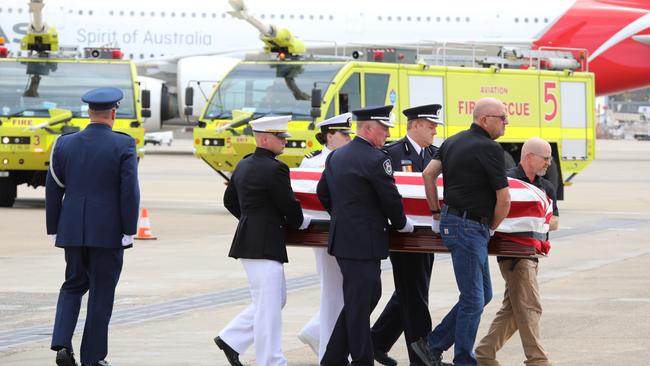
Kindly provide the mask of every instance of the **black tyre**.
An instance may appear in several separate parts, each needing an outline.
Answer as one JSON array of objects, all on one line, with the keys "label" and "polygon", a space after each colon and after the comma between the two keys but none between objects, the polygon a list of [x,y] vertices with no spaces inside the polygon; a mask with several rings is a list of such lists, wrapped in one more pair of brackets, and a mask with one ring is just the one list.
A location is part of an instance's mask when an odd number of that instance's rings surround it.
[{"label": "black tyre", "polygon": [[17,193],[17,186],[11,178],[3,177],[0,180],[0,207],[13,207]]}]

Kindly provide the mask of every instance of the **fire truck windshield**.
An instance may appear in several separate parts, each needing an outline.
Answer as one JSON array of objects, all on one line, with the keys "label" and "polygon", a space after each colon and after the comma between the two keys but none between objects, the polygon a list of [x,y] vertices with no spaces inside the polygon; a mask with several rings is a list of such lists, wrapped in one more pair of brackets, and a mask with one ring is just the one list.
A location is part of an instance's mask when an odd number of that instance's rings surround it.
[{"label": "fire truck windshield", "polygon": [[205,114],[205,119],[232,119],[232,110],[239,110],[247,112],[253,112],[255,118],[262,115],[292,115],[293,119],[310,120],[311,96],[311,90],[316,82],[324,95],[330,83],[338,71],[343,67],[343,63],[256,63],[252,64],[242,63],[227,75],[213,94]]},{"label": "fire truck windshield", "polygon": [[80,100],[82,95],[91,89],[107,86],[119,88],[123,91],[124,97],[117,111],[117,118],[136,118],[132,75],[130,64],[117,64],[90,62],[56,62],[50,61],[44,62],[7,60],[0,63],[0,116],[6,117],[19,116],[48,117],[48,109],[57,108],[70,110],[75,117],[87,117],[88,106]]}]

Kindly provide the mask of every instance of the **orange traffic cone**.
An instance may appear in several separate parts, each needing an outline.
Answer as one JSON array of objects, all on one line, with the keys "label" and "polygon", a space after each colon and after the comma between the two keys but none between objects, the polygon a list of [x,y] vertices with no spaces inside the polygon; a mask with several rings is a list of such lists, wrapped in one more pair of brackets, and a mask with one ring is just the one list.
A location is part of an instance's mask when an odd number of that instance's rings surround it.
[{"label": "orange traffic cone", "polygon": [[139,219],[138,232],[134,239],[145,240],[154,240],[158,237],[153,236],[151,232],[151,227],[149,218],[148,209],[146,208],[141,208],[141,214]]}]

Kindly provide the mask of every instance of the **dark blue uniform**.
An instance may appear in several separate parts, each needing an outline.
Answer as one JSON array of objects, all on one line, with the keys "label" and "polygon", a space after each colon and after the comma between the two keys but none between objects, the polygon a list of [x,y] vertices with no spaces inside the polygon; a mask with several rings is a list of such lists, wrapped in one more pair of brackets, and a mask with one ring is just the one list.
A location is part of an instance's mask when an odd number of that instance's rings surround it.
[{"label": "dark blue uniform", "polygon": [[67,349],[72,352],[72,337],[77,321],[83,295],[89,291],[87,314],[81,346],[81,361],[85,364],[91,364],[104,359],[107,353],[108,326],[112,312],[115,289],[120,276],[123,262],[123,235],[135,235],[137,228],[139,201],[139,192],[135,141],[130,136],[112,131],[110,126],[98,123],[91,123],[83,131],[59,137],[54,148],[46,181],[46,210],[47,234],[56,235],[56,246],[65,249],[66,269],[66,278],[60,290],[51,346],[53,350]]},{"label": "dark blue uniform", "polygon": [[[396,290],[372,328],[372,338],[375,348],[383,352],[388,352],[404,331],[410,361],[415,364],[421,361],[408,345],[430,333],[432,326],[428,305],[429,286],[434,258],[433,253],[414,253],[390,252],[390,258],[393,268],[393,274]],[[383,148],[388,152],[395,170],[421,172],[431,160],[438,149],[432,145],[421,150],[421,154],[418,153],[408,138],[405,137]]]},{"label": "dark blue uniform", "polygon": [[360,137],[355,137],[350,143],[332,152],[327,159],[325,169],[317,187],[317,192],[321,202],[331,215],[329,234],[329,253],[337,258],[343,277],[344,307],[335,327],[321,362],[325,365],[339,365],[346,364],[348,355],[352,356],[352,364],[373,365],[373,348],[370,332],[369,317],[381,296],[380,261],[389,255],[389,219],[395,229],[402,229],[406,223],[401,197],[396,187],[392,173],[392,166],[389,156]]}]

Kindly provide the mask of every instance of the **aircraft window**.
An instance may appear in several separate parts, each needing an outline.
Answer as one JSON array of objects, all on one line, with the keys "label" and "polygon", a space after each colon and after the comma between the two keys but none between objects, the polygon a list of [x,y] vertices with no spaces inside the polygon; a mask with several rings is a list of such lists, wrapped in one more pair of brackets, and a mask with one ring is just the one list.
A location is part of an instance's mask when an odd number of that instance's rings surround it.
[{"label": "aircraft window", "polygon": [[392,21],[392,17],[390,16],[388,16],[387,19],[388,21]]},{"label": "aircraft window", "polygon": [[112,11],[109,11],[109,15],[112,16],[114,15],[114,11],[110,10]]},{"label": "aircraft window", "polygon": [[465,20],[466,22],[470,22],[470,18],[468,17],[466,17]]},{"label": "aircraft window", "polygon": [[420,22],[421,21],[421,17],[419,16],[417,16],[416,19],[417,22]]},{"label": "aircraft window", "polygon": [[165,17],[166,15],[166,13],[165,12],[161,12],[160,15],[161,17]]},{"label": "aircraft window", "polygon": [[182,18],[186,17],[186,13],[184,12],[182,12],[181,15]]},{"label": "aircraft window", "polygon": [[314,20],[314,15],[310,15],[309,18],[310,20]]},{"label": "aircraft window", "polygon": [[398,22],[401,22],[402,19],[401,16],[397,16],[396,19]]},{"label": "aircraft window", "polygon": [[134,11],[130,11],[130,16],[134,16],[135,15]]},{"label": "aircraft window", "polygon": [[378,21],[382,21],[382,16],[379,16],[377,17]]},{"label": "aircraft window", "polygon": [[155,17],[155,13],[153,10],[150,14],[151,17]]},{"label": "aircraft window", "polygon": [[150,54],[150,58],[156,57],[154,55],[154,54]]},{"label": "aircraft window", "polygon": [[129,54],[129,59],[133,59],[133,54],[131,54],[133,53]]},{"label": "aircraft window", "polygon": [[407,16],[406,19],[408,22],[412,22],[410,21],[412,20],[410,16]]},{"label": "aircraft window", "polygon": [[329,20],[334,20],[334,16],[332,15],[330,15],[329,18]]},{"label": "aircraft window", "polygon": [[460,22],[460,17],[456,17],[456,22]]},{"label": "aircraft window", "polygon": [[93,10],[89,10],[88,13],[88,15],[93,15]]},{"label": "aircraft window", "polygon": [[83,15],[83,10],[79,10],[78,13],[79,15]]},{"label": "aircraft window", "polygon": [[279,17],[280,19],[284,19],[285,15],[284,17],[284,14],[280,14]]},{"label": "aircraft window", "polygon": [[298,17],[302,20],[304,19],[304,15],[302,14]]},{"label": "aircraft window", "polygon": [[385,103],[388,87],[390,75],[386,74],[377,74],[365,73],[365,106],[373,106],[384,105]]},{"label": "aircraft window", "polygon": [[324,16],[323,15],[319,15],[319,20],[323,20],[324,18]]},{"label": "aircraft window", "polygon": [[446,22],[450,22],[451,20],[451,19],[448,15],[446,18]]},{"label": "aircraft window", "polygon": [[139,55],[141,60],[142,59],[144,58],[144,54],[141,54]]},{"label": "aircraft window", "polygon": [[537,23],[538,23],[538,18],[534,18],[534,22]]},{"label": "aircraft window", "polygon": [[2,7],[1,9],[0,7],[0,13],[4,12],[3,11]]},{"label": "aircraft window", "polygon": [[289,17],[289,19],[294,19],[294,15],[292,14],[290,14]]},{"label": "aircraft window", "polygon": [[[261,14],[261,19],[265,19],[265,14]],[[225,14],[226,13],[222,14],[222,18],[225,18]]]},{"label": "aircraft window", "polygon": [[270,14],[270,19],[274,19],[275,18],[275,14]]},{"label": "aircraft window", "polygon": [[518,23],[519,22],[519,18],[514,18],[515,23]]},{"label": "aircraft window", "polygon": [[524,22],[527,23],[528,23],[528,18],[524,18]]},{"label": "aircraft window", "polygon": [[436,17],[436,22],[440,22],[441,21],[441,17],[437,16],[439,17]]},{"label": "aircraft window", "polygon": [[544,18],[544,23],[548,23],[548,18]]},{"label": "aircraft window", "polygon": [[144,17],[145,16],[145,12],[143,11],[141,11],[140,14],[141,17]]},{"label": "aircraft window", "polygon": [[[22,9],[20,8],[18,8],[17,11],[18,13],[22,13]],[[72,8],[71,10],[70,8],[68,11],[69,14],[72,14],[73,12]]]},{"label": "aircraft window", "polygon": [[191,13],[191,17],[194,18],[196,17],[196,13],[192,12],[194,13]]},{"label": "aircraft window", "polygon": [[124,14],[124,11],[120,11],[119,14],[121,16],[125,15]]}]

